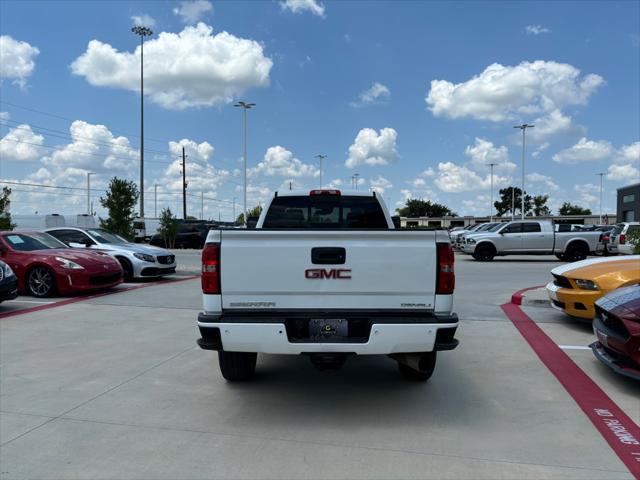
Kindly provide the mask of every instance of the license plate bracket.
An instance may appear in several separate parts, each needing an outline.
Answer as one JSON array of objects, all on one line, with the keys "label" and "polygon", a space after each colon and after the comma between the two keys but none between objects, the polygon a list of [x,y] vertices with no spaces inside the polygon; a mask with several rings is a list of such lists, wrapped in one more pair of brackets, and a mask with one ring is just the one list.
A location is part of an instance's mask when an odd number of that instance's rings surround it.
[{"label": "license plate bracket", "polygon": [[309,335],[312,340],[319,341],[326,341],[332,339],[343,339],[348,338],[348,320],[344,319],[309,319]]}]

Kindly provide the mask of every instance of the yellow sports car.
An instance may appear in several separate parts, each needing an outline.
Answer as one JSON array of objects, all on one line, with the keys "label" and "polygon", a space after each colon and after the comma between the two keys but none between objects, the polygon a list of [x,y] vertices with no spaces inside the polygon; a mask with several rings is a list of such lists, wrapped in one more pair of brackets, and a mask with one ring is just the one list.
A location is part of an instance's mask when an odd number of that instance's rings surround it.
[{"label": "yellow sports car", "polygon": [[602,258],[586,260],[567,264],[554,268],[551,272],[554,278],[546,287],[552,306],[571,316],[592,320],[595,315],[594,302],[611,291],[624,286],[640,283],[640,255],[633,255],[614,258]]}]

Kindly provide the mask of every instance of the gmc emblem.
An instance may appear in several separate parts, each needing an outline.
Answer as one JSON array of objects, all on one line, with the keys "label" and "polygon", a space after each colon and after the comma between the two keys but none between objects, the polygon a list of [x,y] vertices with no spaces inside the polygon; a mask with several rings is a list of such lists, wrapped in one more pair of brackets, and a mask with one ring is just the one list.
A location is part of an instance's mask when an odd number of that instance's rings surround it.
[{"label": "gmc emblem", "polygon": [[305,272],[305,279],[351,279],[351,269],[306,269]]}]

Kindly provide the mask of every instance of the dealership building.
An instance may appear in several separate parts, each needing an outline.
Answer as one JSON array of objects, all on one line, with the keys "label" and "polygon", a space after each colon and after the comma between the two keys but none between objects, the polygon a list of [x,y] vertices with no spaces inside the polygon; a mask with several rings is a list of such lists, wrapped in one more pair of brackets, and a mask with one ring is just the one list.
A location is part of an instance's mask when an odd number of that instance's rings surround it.
[{"label": "dealership building", "polygon": [[617,189],[617,222],[625,222],[640,221],[640,183],[635,184]]}]

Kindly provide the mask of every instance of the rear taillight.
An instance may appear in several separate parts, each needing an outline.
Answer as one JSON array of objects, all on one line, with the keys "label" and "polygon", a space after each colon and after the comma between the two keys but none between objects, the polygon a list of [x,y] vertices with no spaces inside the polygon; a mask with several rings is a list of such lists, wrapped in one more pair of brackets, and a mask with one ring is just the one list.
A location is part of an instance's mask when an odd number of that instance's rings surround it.
[{"label": "rear taillight", "polygon": [[220,245],[217,243],[206,243],[202,253],[202,268],[201,281],[203,294],[220,294]]},{"label": "rear taillight", "polygon": [[446,295],[453,294],[455,285],[454,262],[454,253],[452,247],[449,243],[437,243],[437,269],[436,290],[436,294],[442,294]]},{"label": "rear taillight", "polygon": [[626,238],[625,234],[620,234],[619,237],[619,244],[625,244],[626,242]]},{"label": "rear taillight", "polygon": [[310,195],[313,196],[322,195],[326,195],[341,196],[341,191],[336,189],[316,189],[310,191]]}]

